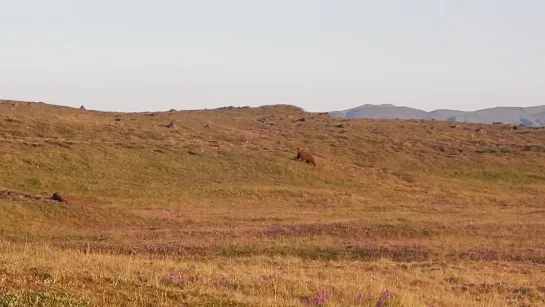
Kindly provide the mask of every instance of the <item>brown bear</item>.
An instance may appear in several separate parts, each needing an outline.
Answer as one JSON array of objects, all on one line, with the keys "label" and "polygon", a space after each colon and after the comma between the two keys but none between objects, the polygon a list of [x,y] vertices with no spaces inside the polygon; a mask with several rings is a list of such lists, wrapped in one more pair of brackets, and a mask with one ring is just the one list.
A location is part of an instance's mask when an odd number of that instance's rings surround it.
[{"label": "brown bear", "polygon": [[312,155],[301,148],[299,147],[297,147],[297,153],[296,160],[301,161],[303,161],[316,167],[316,164]]}]

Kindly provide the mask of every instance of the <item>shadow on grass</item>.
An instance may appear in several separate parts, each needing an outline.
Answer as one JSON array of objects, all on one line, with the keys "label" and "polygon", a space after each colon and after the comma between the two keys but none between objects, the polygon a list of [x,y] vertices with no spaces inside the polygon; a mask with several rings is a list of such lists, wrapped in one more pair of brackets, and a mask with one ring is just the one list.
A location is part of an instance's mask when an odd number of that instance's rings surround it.
[{"label": "shadow on grass", "polygon": [[294,256],[302,259],[315,260],[357,260],[372,261],[384,258],[388,258],[394,261],[408,262],[413,261],[425,261],[430,259],[430,251],[426,248],[418,246],[362,247],[344,249],[334,248],[327,248],[309,245],[310,246],[292,247],[276,247],[262,248],[247,246],[232,245],[222,248],[221,255],[227,257],[245,257],[258,255],[277,256]]}]

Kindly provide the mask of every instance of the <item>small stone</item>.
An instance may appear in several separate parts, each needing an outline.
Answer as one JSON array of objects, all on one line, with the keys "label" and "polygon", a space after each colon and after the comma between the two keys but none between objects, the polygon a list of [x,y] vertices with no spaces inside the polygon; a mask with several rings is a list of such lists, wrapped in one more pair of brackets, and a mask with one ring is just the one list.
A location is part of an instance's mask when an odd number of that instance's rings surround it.
[{"label": "small stone", "polygon": [[57,192],[55,192],[52,197],[51,199],[55,201],[62,202],[66,202],[66,201],[62,195]]}]

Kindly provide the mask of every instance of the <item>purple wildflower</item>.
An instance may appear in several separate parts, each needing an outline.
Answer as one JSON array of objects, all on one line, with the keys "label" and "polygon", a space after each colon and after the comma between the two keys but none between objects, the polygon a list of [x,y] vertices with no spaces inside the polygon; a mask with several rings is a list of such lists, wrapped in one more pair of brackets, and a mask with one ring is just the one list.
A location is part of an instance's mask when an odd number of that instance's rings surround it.
[{"label": "purple wildflower", "polygon": [[218,288],[226,288],[228,286],[229,282],[229,278],[222,277],[222,278],[216,280],[215,282],[215,286]]},{"label": "purple wildflower", "polygon": [[389,298],[393,298],[394,294],[391,290],[387,289],[386,289],[383,294],[383,297],[387,299]]},{"label": "purple wildflower", "polygon": [[304,304],[312,306],[319,305],[324,305],[326,304],[328,299],[332,297],[332,294],[327,292],[328,291],[321,289],[323,290],[318,291],[313,298],[309,298],[303,301]]},{"label": "purple wildflower", "polygon": [[356,298],[355,300],[355,304],[361,304],[363,301],[363,294],[360,293]]},{"label": "purple wildflower", "polygon": [[189,285],[189,281],[184,275],[180,274],[177,274],[171,273],[164,277],[164,280],[170,283],[182,286],[187,286]]},{"label": "purple wildflower", "polygon": [[381,297],[379,298],[377,302],[376,307],[383,307],[388,300],[393,298],[394,294],[391,290],[387,289],[383,292],[383,293]]}]

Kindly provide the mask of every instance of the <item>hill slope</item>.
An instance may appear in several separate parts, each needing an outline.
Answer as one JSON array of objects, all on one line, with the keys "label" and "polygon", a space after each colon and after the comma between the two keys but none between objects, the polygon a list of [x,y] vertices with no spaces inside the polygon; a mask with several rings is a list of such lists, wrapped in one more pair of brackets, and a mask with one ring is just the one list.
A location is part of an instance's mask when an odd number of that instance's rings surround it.
[{"label": "hill slope", "polygon": [[536,127],[545,125],[545,106],[529,107],[525,108],[521,107],[497,107],[469,112],[453,110],[444,110],[444,109],[428,112],[412,108],[395,106],[390,104],[374,105],[367,104],[358,107],[342,111],[334,111],[329,113],[333,116],[339,116],[337,117],[368,119],[372,118],[377,119],[425,119],[430,120],[434,119],[443,121],[491,124],[495,122],[501,122],[507,124],[523,125]]},{"label": "hill slope", "polygon": [[[0,302],[32,300],[37,297],[56,302],[69,300],[103,306],[113,305],[264,306],[309,306],[323,299],[335,305],[348,306],[379,301],[379,295],[393,291],[392,306],[438,305],[457,306],[507,306],[508,302],[544,304],[543,273],[534,269],[545,262],[545,200],[545,130],[497,125],[461,124],[415,120],[352,120],[304,112],[296,107],[283,105],[254,108],[225,108],[213,110],[142,113],[98,112],[37,103],[0,103],[0,191],[0,245]],[[296,146],[306,147],[316,157],[317,168],[294,160]],[[63,204],[45,199],[58,191],[69,201]]]}]

